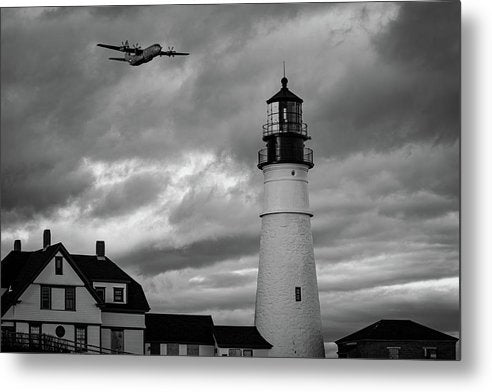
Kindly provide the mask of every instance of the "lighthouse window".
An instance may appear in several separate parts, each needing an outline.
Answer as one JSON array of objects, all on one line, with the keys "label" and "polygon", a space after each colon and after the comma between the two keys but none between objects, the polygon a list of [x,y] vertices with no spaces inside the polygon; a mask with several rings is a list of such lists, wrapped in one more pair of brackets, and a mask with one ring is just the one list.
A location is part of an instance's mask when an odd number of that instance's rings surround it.
[{"label": "lighthouse window", "polygon": [[297,302],[301,301],[301,287],[295,287],[295,299]]}]

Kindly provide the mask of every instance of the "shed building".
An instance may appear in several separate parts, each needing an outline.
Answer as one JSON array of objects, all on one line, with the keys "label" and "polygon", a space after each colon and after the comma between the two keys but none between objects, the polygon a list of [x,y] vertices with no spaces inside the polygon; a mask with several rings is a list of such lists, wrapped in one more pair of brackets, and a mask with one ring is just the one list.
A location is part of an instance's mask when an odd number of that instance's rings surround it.
[{"label": "shed building", "polygon": [[411,320],[381,320],[336,341],[338,348],[338,358],[402,359],[456,360],[456,346],[457,338],[420,324]]}]

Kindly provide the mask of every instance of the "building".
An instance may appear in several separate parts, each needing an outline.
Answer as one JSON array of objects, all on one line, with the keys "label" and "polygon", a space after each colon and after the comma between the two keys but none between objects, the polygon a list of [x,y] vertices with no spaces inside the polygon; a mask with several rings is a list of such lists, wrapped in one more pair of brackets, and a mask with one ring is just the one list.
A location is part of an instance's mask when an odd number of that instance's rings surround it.
[{"label": "building", "polygon": [[180,355],[195,356],[214,356],[216,351],[215,342],[213,332],[214,327],[211,316],[174,314],[156,314],[150,313],[146,315],[146,322],[145,343],[146,347],[145,354],[150,355],[159,355],[176,356]]},{"label": "building", "polygon": [[181,356],[218,356],[225,357],[229,356],[240,357],[268,357],[272,345],[265,340],[254,326],[215,326],[210,315],[160,314],[150,313],[146,315],[145,350],[146,355]]},{"label": "building", "polygon": [[267,357],[269,356],[272,345],[263,338],[255,326],[214,326],[214,335],[217,347],[217,355],[222,357],[227,356],[242,357]]},{"label": "building", "polygon": [[13,250],[1,261],[1,306],[2,350],[19,351],[40,351],[144,354],[145,313],[151,310],[141,286],[105,255],[105,245],[103,241],[96,241],[96,255],[82,255],[70,254],[61,242],[51,246],[51,233],[46,229],[43,234],[43,248],[36,251],[22,251],[20,240],[15,241]]},{"label": "building", "polygon": [[456,360],[456,343],[458,339],[410,320],[381,320],[336,341],[338,348],[338,358],[400,359]]},{"label": "building", "polygon": [[309,208],[308,181],[308,170],[313,167],[313,151],[305,146],[305,142],[310,139],[307,132],[307,127],[302,118],[302,100],[287,88],[288,79],[284,76],[281,81],[282,87],[280,91],[268,100],[267,122],[263,127],[263,140],[267,146],[258,152],[258,168],[264,172],[264,199],[263,210],[260,216],[262,220],[255,314],[255,325],[262,336],[273,345],[269,356],[280,357],[324,357],[324,346],[321,331],[320,308],[310,220],[313,215]]}]

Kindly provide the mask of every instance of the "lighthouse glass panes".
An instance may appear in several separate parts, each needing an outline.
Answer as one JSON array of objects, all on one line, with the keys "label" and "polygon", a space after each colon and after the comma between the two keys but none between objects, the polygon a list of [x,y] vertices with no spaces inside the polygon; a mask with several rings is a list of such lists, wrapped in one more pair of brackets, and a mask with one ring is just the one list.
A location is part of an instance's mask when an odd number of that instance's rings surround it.
[{"label": "lighthouse glass panes", "polygon": [[267,105],[267,123],[264,129],[264,136],[270,135],[276,133],[292,132],[306,134],[307,130],[305,124],[302,123],[302,103],[291,101],[286,102],[283,101],[279,102],[273,102]]}]

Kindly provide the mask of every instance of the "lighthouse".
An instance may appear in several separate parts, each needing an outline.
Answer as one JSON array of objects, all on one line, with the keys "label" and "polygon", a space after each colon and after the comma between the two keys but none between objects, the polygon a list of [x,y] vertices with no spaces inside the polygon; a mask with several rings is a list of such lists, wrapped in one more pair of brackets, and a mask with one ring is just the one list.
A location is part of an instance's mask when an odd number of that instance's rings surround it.
[{"label": "lighthouse", "polygon": [[264,181],[264,192],[263,209],[261,213],[261,236],[255,312],[255,325],[263,337],[273,345],[269,356],[280,357],[324,357],[324,346],[321,331],[321,318],[310,220],[313,215],[309,207],[308,182],[308,172],[313,166],[313,151],[304,145],[309,138],[306,126],[302,119],[302,99],[288,89],[288,79],[284,76],[281,80],[282,89],[267,101],[267,122],[263,127],[263,140],[267,146],[258,152],[258,168],[263,171]]}]

